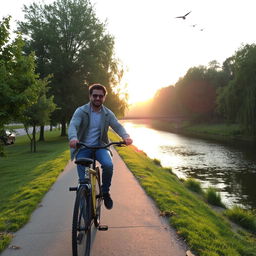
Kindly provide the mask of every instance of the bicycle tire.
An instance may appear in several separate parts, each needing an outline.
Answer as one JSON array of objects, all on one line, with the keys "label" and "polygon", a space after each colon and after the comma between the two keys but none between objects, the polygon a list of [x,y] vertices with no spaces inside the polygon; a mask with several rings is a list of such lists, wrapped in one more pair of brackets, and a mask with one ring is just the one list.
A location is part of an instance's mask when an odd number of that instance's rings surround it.
[{"label": "bicycle tire", "polygon": [[98,227],[100,224],[101,210],[102,196],[101,185],[101,181],[99,167],[96,167],[96,185],[95,189],[96,193],[96,213],[94,217],[94,223],[95,227]]},{"label": "bicycle tire", "polygon": [[78,190],[75,202],[73,215],[72,232],[72,250],[73,256],[90,256],[91,238],[91,198],[88,192],[87,191],[85,186],[80,186]]}]

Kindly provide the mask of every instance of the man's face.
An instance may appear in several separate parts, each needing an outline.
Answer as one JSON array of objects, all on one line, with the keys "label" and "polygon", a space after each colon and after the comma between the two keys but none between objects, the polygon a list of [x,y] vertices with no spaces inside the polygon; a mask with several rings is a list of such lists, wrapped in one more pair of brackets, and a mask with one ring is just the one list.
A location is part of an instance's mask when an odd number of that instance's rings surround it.
[{"label": "man's face", "polygon": [[104,92],[101,90],[94,89],[91,95],[90,96],[90,101],[93,106],[97,108],[101,107],[102,103],[103,104],[105,100]]}]

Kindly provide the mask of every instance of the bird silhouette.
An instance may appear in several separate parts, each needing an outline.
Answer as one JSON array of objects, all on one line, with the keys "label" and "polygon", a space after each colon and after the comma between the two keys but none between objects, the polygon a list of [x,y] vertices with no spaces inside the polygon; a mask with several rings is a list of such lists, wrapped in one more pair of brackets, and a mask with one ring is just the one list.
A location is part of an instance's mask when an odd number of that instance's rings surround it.
[{"label": "bird silhouette", "polygon": [[188,15],[192,12],[191,11],[186,14],[182,16],[178,16],[174,18],[181,18],[185,20],[187,15]]}]

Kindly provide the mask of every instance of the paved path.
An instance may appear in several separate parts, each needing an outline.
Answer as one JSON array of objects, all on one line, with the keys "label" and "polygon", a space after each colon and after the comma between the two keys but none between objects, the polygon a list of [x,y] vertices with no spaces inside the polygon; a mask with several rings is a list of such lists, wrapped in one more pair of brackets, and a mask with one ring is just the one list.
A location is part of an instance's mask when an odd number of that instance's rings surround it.
[{"label": "paved path", "polygon": [[[164,218],[159,217],[159,213],[151,199],[145,193],[141,188],[137,181],[122,161],[117,153],[113,150],[114,156],[115,172],[112,185],[112,197],[114,201],[114,207],[110,212],[103,207],[102,216],[102,224],[107,224],[110,230],[100,232],[93,229],[92,256],[151,256],[186,256],[186,251],[184,246],[177,238],[174,231],[169,228],[168,224]],[[76,185],[76,172],[73,164],[69,163],[57,181],[41,202],[40,207],[35,210],[28,224],[16,233],[11,245],[20,249],[6,249],[0,256],[71,256],[71,230],[72,214],[75,192],[68,192],[68,187]]]}]

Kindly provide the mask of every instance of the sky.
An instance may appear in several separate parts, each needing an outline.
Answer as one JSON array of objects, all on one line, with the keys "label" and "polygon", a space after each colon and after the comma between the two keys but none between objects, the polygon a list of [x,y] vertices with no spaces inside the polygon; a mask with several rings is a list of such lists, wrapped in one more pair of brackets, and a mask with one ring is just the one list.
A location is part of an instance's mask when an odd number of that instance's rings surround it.
[{"label": "sky", "polygon": [[[256,42],[256,35],[255,31],[256,19],[255,10],[256,0],[149,0],[91,0],[98,18],[102,21],[106,21],[107,32],[115,37],[115,57],[121,60],[125,70],[125,74],[121,82],[121,87],[125,86],[129,96],[129,103],[134,103],[150,99],[159,88],[175,84],[179,78],[184,76],[189,68],[201,65],[207,66],[210,61],[216,60],[221,64],[244,44],[251,44]],[[23,18],[22,8],[23,4],[30,4],[33,0],[1,0],[0,17],[11,14],[14,20],[19,20]],[[185,20],[175,17],[183,15],[189,12]],[[44,0],[45,4],[54,0]]]}]

